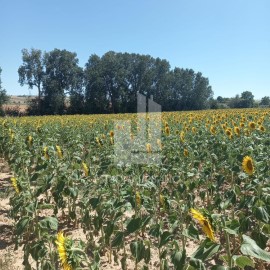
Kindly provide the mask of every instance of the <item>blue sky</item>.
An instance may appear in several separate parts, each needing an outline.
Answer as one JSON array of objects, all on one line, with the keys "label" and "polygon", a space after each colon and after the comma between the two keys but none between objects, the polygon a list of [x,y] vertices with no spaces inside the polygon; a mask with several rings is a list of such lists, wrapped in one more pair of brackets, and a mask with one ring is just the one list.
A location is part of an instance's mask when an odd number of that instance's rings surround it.
[{"label": "blue sky", "polygon": [[[172,68],[176,67],[189,68],[202,72],[203,76],[208,77],[215,96],[232,97],[247,90],[252,92],[257,99],[270,94],[270,0],[264,0],[142,0],[64,0],[48,0],[44,1],[32,0],[0,0],[0,65],[2,69],[2,85],[10,95],[29,94],[28,88],[19,86],[17,68],[22,64],[21,53],[22,48],[33,48],[49,51],[55,48],[66,49],[77,53],[80,62],[80,66],[84,66],[91,54],[101,55],[110,50],[118,52],[124,52],[146,54],[168,60]],[[38,92],[34,89],[30,93],[35,94]]]}]

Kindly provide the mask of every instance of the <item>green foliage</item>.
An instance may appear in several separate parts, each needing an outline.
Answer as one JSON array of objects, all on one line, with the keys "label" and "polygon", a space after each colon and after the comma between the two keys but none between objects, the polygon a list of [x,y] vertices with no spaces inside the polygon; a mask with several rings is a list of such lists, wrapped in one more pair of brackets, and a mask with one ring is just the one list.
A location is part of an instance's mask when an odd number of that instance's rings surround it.
[{"label": "green foliage", "polygon": [[245,255],[251,256],[265,261],[270,262],[270,253],[267,252],[263,250],[257,245],[255,241],[246,235],[243,235],[243,242],[241,246],[241,252]]},{"label": "green foliage", "polygon": [[2,109],[2,105],[8,102],[9,98],[9,97],[6,92],[6,90],[2,88],[1,74],[2,70],[0,66],[0,115],[3,114]]},{"label": "green foliage", "polygon": [[38,90],[37,109],[34,114],[41,114],[41,106],[42,86],[44,78],[44,69],[43,56],[42,51],[37,49],[31,48],[31,50],[24,49],[20,52],[22,52],[22,58],[23,64],[19,67],[18,72],[19,78],[19,82],[21,86],[26,85],[31,89],[35,86]]},{"label": "green foliage", "polygon": [[209,108],[208,100],[212,95],[212,91],[208,79],[203,77],[201,73],[196,73],[192,70],[176,68],[171,72],[168,61],[146,55],[122,53],[116,53],[111,51],[100,57],[93,55],[89,58],[85,71],[85,83],[86,89],[85,91],[87,112],[93,113],[110,112],[116,113],[121,112],[136,112],[136,102],[137,93],[141,93],[149,97],[153,95],[156,102],[160,104],[164,111],[200,109]]},{"label": "green foliage", "polygon": [[82,72],[82,69],[78,65],[78,59],[76,54],[65,50],[54,49],[53,51],[44,54],[45,78],[46,78],[43,83],[44,93],[44,107],[45,113],[50,114],[63,114],[66,107],[65,100],[66,94],[70,94],[77,93],[77,88],[81,85],[80,81]]},{"label": "green foliage", "polygon": [[197,110],[209,108],[210,106],[209,100],[213,94],[211,87],[207,78],[203,77],[200,72],[196,73],[191,69],[176,68],[170,71],[170,65],[168,61],[158,58],[154,58],[149,55],[143,55],[131,53],[118,53],[111,51],[107,52],[101,57],[94,55],[90,56],[84,70],[78,66],[77,54],[64,50],[55,49],[49,52],[43,52],[33,48],[30,50],[22,49],[22,58],[23,64],[18,68],[19,80],[20,85],[28,85],[31,89],[35,86],[38,90],[38,98],[30,101],[28,113],[32,115],[35,114],[58,114],[69,113],[73,114],[88,113],[115,113],[136,112],[137,106],[137,93],[145,94],[149,99],[152,94],[156,103],[159,103],[165,111],[180,110]]},{"label": "green foliage", "polygon": [[261,100],[260,105],[266,106],[270,106],[270,97],[268,96],[264,96]]},{"label": "green foliage", "polygon": [[[68,260],[83,269],[98,269],[100,262],[108,261],[107,266],[114,263],[125,269],[148,269],[152,267],[164,269],[242,269],[266,264],[270,259],[266,250],[270,235],[269,216],[269,149],[270,109],[240,109],[234,110],[218,111],[166,112],[161,114],[161,142],[160,153],[162,157],[160,164],[152,163],[152,153],[145,153],[150,161],[146,164],[138,164],[129,159],[125,163],[115,162],[119,157],[119,153],[115,152],[110,131],[114,129],[114,120],[124,120],[131,122],[131,129],[123,125],[119,130],[123,135],[123,145],[132,145],[130,132],[138,128],[139,120],[136,114],[55,116],[37,117],[7,118],[0,119],[0,152],[8,162],[14,174],[11,184],[10,215],[14,220],[14,237],[18,246],[23,246],[25,269],[30,269],[30,257],[37,263],[36,269],[60,269],[55,238],[60,239],[58,230],[64,230]],[[246,155],[251,156],[255,170],[248,175],[242,160]],[[71,240],[79,235],[69,237],[69,233],[79,228],[82,235],[81,240]],[[145,149],[145,141],[137,139],[135,143]],[[190,213],[190,208],[197,208],[197,218]],[[148,114],[149,120],[156,120],[156,114]],[[230,138],[226,132],[229,128],[234,134]],[[210,241],[209,234],[210,228],[215,237]],[[170,134],[164,132],[165,127],[170,127]],[[85,165],[90,170],[85,174]],[[184,154],[184,149],[188,149],[188,155]],[[153,145],[153,138],[148,138]],[[240,130],[239,135],[235,128]]]}]

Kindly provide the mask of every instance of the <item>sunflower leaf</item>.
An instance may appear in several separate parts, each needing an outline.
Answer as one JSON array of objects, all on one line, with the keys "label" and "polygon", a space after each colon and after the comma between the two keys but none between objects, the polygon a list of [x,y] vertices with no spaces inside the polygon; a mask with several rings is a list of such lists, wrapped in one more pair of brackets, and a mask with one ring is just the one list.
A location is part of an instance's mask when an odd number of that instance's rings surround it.
[{"label": "sunflower leaf", "polygon": [[197,250],[190,256],[193,258],[199,259],[203,261],[204,261],[209,258],[213,256],[214,254],[218,252],[220,245],[209,240],[210,239],[205,239],[207,240],[204,240]]},{"label": "sunflower leaf", "polygon": [[270,262],[270,253],[267,252],[263,250],[258,246],[254,240],[249,237],[245,235],[243,235],[243,242],[240,249],[243,254],[246,255],[254,257],[265,261]]}]

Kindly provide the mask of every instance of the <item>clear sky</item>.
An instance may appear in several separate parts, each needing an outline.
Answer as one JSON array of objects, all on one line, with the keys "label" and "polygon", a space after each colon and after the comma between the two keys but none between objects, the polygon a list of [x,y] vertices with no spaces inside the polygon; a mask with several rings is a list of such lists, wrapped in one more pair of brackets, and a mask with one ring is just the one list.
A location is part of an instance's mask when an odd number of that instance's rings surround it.
[{"label": "clear sky", "polygon": [[[168,60],[172,68],[176,67],[189,68],[202,72],[203,76],[208,77],[215,96],[232,97],[247,90],[252,92],[257,99],[270,94],[270,0],[94,0],[0,0],[0,65],[2,69],[2,84],[9,94],[18,95],[29,94],[28,88],[19,86],[17,68],[22,64],[21,53],[22,48],[33,48],[49,51],[55,48],[66,49],[77,53],[80,62],[80,66],[84,66],[91,54],[97,54],[101,56],[108,51],[124,52],[146,54]],[[29,93],[36,94],[34,89]]]}]

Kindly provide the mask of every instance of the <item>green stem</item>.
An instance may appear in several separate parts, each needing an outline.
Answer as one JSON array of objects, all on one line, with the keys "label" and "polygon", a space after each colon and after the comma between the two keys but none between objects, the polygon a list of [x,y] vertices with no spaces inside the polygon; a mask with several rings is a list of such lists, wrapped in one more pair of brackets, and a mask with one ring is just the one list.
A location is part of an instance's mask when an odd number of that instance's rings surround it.
[{"label": "green stem", "polygon": [[[232,257],[230,249],[230,243],[229,234],[224,230],[225,237],[226,243],[226,251],[228,259],[228,264],[230,270],[232,267]],[[223,225],[224,227],[226,226],[225,221],[225,220],[226,219],[222,218]]]}]

